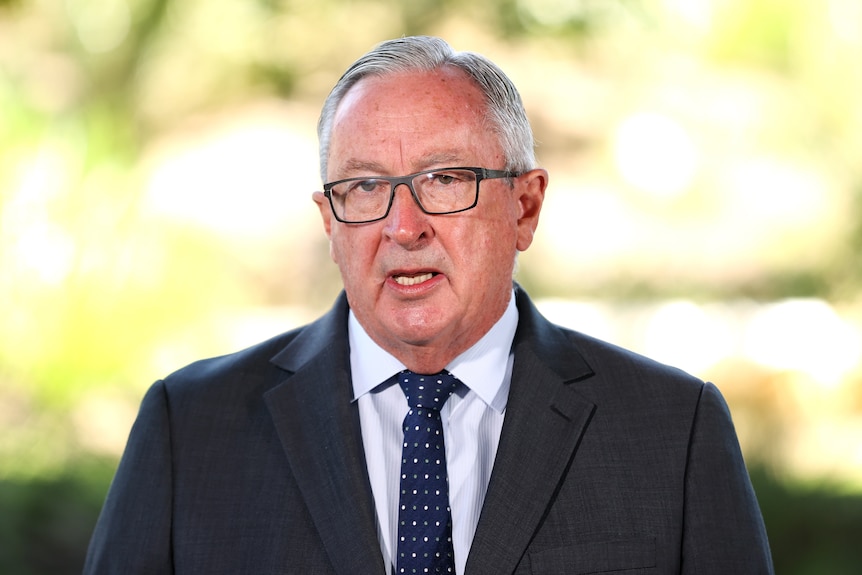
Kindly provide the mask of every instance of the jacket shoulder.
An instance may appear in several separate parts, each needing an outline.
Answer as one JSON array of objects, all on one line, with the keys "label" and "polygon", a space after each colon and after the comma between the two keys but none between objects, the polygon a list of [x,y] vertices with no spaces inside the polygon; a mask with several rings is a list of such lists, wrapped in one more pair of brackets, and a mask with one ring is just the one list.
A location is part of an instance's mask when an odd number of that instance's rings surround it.
[{"label": "jacket shoulder", "polygon": [[239,351],[194,362],[168,375],[163,381],[168,391],[190,390],[216,387],[220,384],[247,378],[262,380],[275,385],[312,358],[337,342],[345,341],[340,347],[346,347],[346,325],[347,307],[346,298],[343,293],[330,311],[311,323],[297,327]]},{"label": "jacket shoulder", "polygon": [[701,379],[677,367],[663,363],[634,351],[567,328],[559,327],[565,332],[566,336],[591,365],[600,365],[605,369],[620,374],[636,375],[640,378],[655,378],[667,381],[675,381],[681,384],[695,385],[699,388],[704,383]]},{"label": "jacket shoulder", "polygon": [[516,341],[529,347],[547,365],[565,380],[571,383],[578,382],[578,389],[593,387],[614,392],[627,391],[632,388],[657,392],[689,391],[699,395],[704,381],[678,368],[667,365],[626,348],[556,324],[544,317],[531,302],[524,292],[516,290],[518,296],[520,317]]}]

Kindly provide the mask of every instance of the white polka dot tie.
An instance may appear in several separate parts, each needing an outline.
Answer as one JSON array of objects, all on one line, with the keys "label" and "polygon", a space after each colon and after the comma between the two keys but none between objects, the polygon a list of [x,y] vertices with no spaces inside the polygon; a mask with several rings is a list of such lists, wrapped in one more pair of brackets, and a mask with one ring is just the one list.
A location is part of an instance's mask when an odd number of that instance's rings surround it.
[{"label": "white polka dot tie", "polygon": [[404,439],[402,456],[396,569],[398,574],[455,573],[444,441],[440,410],[460,382],[446,371],[433,375],[421,375],[405,370],[398,375],[398,380],[407,398],[410,409],[403,423]]}]

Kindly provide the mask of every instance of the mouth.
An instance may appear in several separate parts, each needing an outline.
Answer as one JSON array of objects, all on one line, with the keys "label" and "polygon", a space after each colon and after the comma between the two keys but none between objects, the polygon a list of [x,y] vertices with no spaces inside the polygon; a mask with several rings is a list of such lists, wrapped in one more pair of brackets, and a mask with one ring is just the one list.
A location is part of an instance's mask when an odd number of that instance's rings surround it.
[{"label": "mouth", "polygon": [[421,272],[423,273],[411,274],[397,274],[393,276],[393,280],[398,284],[402,286],[414,286],[428,281],[438,274],[434,272]]}]

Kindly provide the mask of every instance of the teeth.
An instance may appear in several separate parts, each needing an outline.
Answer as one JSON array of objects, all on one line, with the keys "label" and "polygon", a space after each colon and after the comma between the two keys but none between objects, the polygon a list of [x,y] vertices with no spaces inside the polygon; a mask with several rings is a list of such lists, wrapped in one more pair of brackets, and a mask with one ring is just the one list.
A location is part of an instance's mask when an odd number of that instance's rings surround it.
[{"label": "teeth", "polygon": [[394,279],[399,285],[408,286],[412,286],[430,280],[433,276],[433,274],[429,272],[430,273],[426,273],[414,276],[395,276]]}]

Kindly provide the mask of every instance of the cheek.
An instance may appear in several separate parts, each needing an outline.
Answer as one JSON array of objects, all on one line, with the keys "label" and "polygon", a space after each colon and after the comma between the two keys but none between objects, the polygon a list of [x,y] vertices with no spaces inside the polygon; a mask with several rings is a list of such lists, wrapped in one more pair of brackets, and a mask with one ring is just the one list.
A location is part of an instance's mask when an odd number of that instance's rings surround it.
[{"label": "cheek", "polygon": [[489,220],[489,224],[484,235],[482,248],[497,259],[506,259],[510,257],[514,258],[517,242],[517,215],[516,208],[510,202],[499,206],[498,210],[494,212]]},{"label": "cheek", "polygon": [[516,238],[512,226],[503,224],[497,220],[495,224],[485,227],[481,232],[472,234],[469,240],[460,244],[468,247],[464,253],[464,257],[471,267],[483,277],[493,277],[510,274],[515,257],[516,249]]},{"label": "cheek", "polygon": [[369,240],[356,233],[357,230],[348,230],[340,227],[334,228],[330,240],[330,256],[340,269],[344,281],[357,280],[364,275],[369,275],[370,270],[366,269],[371,265],[369,253],[370,247]]},{"label": "cheek", "polygon": [[340,227],[333,227],[332,232],[329,238],[329,250],[331,259],[341,268],[343,262],[350,260],[346,258],[344,249],[346,244],[346,239]]}]

